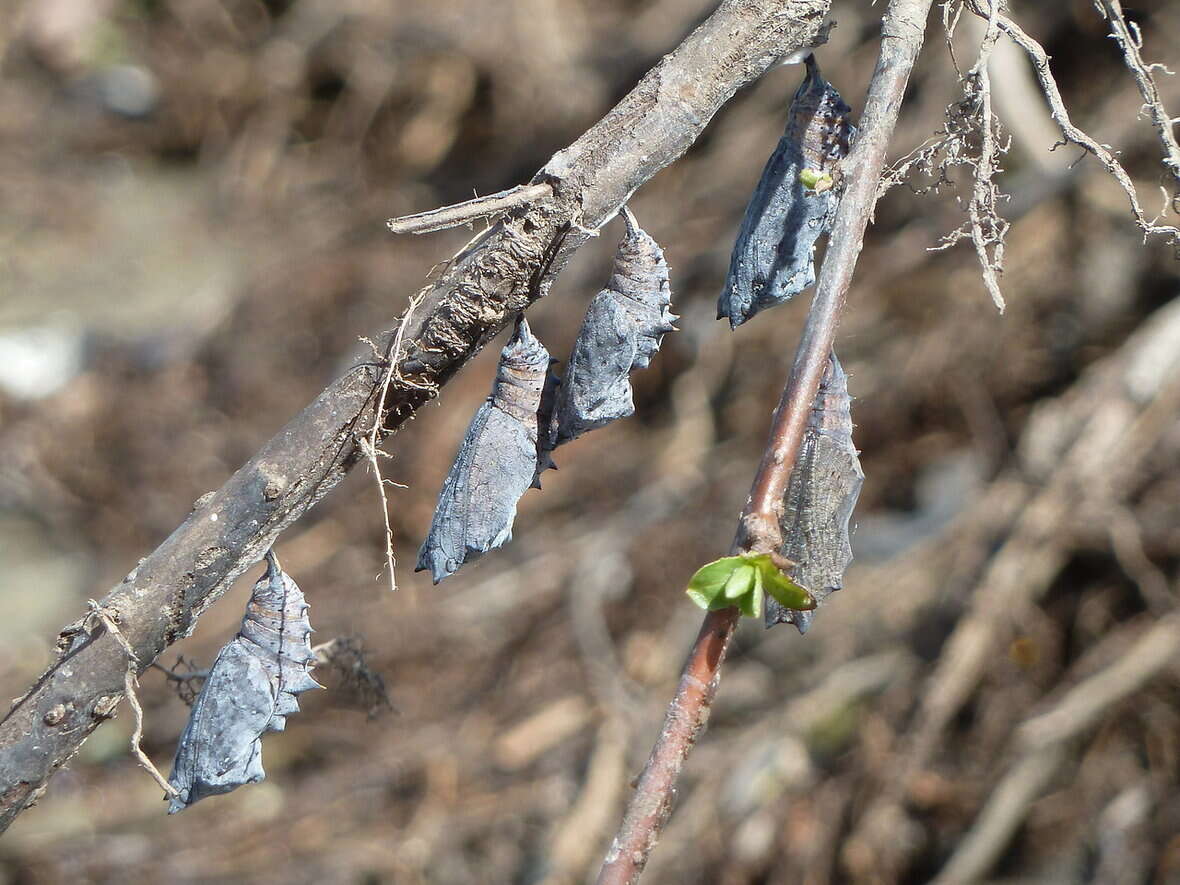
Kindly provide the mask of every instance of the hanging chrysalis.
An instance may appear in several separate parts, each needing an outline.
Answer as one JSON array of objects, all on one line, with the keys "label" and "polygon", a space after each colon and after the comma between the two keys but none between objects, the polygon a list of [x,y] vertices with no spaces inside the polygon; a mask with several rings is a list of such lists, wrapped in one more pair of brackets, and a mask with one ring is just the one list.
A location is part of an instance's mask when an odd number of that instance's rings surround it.
[{"label": "hanging chrysalis", "polygon": [[549,374],[550,356],[521,316],[512,339],[503,348],[492,392],[473,418],[440,493],[431,528],[421,548],[416,570],[430,569],[436,584],[470,560],[509,541],[518,500],[533,483],[538,469],[538,411]]},{"label": "hanging chrysalis", "polygon": [[718,318],[728,317],[733,329],[762,310],[788,300],[815,282],[814,249],[818,237],[830,230],[839,198],[833,187],[832,171],[847,153],[856,129],[849,123],[850,107],[823,77],[812,54],[806,60],[806,75],[790,106],[785,132],[767,163],[746,211],[732,254],[728,276],[718,304]]},{"label": "hanging chrysalis", "polygon": [[590,303],[559,391],[549,433],[549,448],[553,448],[616,419],[634,414],[634,406],[629,374],[634,368],[647,368],[665,333],[671,331],[677,317],[670,312],[670,288],[668,267],[658,243],[640,228],[629,209],[621,210],[628,230],[617,251],[612,275],[606,287]]},{"label": "hanging chrysalis", "polygon": [[283,731],[287,715],[300,710],[295,695],[320,686],[309,673],[314,661],[309,639],[312,630],[307,617],[308,606],[301,590],[282,570],[273,551],[267,551],[267,573],[255,584],[239,634],[221,649],[194,704],[177,749],[169,782],[179,793],[171,802],[168,813],[175,813],[208,796],[226,793],[244,784],[259,782],[265,778],[261,757],[261,735],[267,731]]},{"label": "hanging chrysalis", "polygon": [[[852,558],[849,536],[849,523],[864,477],[851,436],[852,427],[846,375],[832,352],[810,415],[796,465],[792,472],[785,499],[781,525],[784,541],[781,553],[798,564],[791,577],[809,591],[819,606],[833,592],[841,588],[844,572]],[[765,622],[768,627],[781,623],[794,623],[801,634],[807,632],[814,612],[788,609],[769,597],[766,601]]]}]

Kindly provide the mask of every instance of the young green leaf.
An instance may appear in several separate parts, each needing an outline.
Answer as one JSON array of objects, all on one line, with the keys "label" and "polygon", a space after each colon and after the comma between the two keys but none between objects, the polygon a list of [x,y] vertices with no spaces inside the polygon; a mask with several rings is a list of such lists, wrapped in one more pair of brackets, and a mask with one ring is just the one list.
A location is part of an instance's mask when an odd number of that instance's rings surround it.
[{"label": "young green leaf", "polygon": [[757,618],[762,618],[764,607],[764,583],[761,569],[754,568],[753,573],[754,578],[753,586],[748,593],[738,600],[737,605],[743,616]]},{"label": "young green leaf", "polygon": [[703,566],[691,579],[686,592],[696,605],[707,610],[717,610],[735,606],[746,616],[761,617],[766,592],[782,605],[791,609],[806,610],[814,608],[816,602],[808,592],[780,570],[767,554],[725,557]]},{"label": "young green leaf", "polygon": [[754,567],[741,561],[732,571],[726,583],[724,590],[724,597],[728,600],[733,601],[738,600],[752,591],[756,574]]},{"label": "young green leaf", "polygon": [[[734,570],[741,561],[741,557],[727,557],[715,561],[700,568],[691,579],[686,592],[696,605],[707,610],[711,608],[715,599],[722,594]],[[726,607],[731,603],[723,603],[720,608]]]},{"label": "young green leaf", "polygon": [[817,193],[823,193],[831,189],[834,184],[834,180],[831,174],[824,171],[805,168],[799,173],[799,180],[807,190],[815,191]]},{"label": "young green leaf", "polygon": [[796,610],[810,610],[815,608],[816,604],[815,600],[807,590],[783,573],[766,556],[767,562],[761,573],[765,591],[776,601],[785,608]]}]

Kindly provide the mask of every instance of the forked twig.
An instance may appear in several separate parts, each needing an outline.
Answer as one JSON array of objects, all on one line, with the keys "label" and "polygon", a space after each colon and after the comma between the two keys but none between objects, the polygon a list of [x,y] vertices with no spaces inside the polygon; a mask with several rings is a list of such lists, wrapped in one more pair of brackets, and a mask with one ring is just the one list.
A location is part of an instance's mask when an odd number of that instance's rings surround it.
[{"label": "forked twig", "polygon": [[[1041,44],[1029,35],[1014,20],[1003,14],[995,16],[999,28],[1015,42],[1027,55],[1032,63],[1038,81],[1049,105],[1052,118],[1058,125],[1066,142],[1076,144],[1095,157],[1120,186],[1128,200],[1134,220],[1143,233],[1145,240],[1151,236],[1161,236],[1171,245],[1180,244],[1180,228],[1149,221],[1143,213],[1134,184],[1127,172],[1108,147],[1102,145],[1072,122],[1049,64],[1049,57]],[[989,14],[980,8],[980,0],[972,0],[973,11],[982,16]]]},{"label": "forked twig", "polygon": [[[966,225],[944,236],[934,251],[945,249],[970,238],[977,254],[984,284],[999,310],[1005,309],[998,281],[1003,265],[1004,241],[1009,225],[997,211],[998,190],[993,180],[999,169],[998,159],[1008,148],[997,141],[997,122],[993,111],[988,63],[999,34],[1005,33],[1029,56],[1052,116],[1067,143],[1074,143],[1096,157],[1127,195],[1135,222],[1146,236],[1163,236],[1173,246],[1180,245],[1180,228],[1148,220],[1141,209],[1134,184],[1112,150],[1073,125],[1061,97],[1043,47],[1000,11],[1000,0],[954,0],[943,6],[943,22],[948,48],[965,1],[976,15],[987,20],[987,29],[973,67],[962,76],[965,98],[950,109],[942,132],[896,163],[886,176],[883,190],[901,183],[915,168],[935,179],[932,189],[949,182],[946,170],[955,165],[973,166],[971,195]],[[1095,5],[1108,22],[1141,94],[1163,149],[1163,163],[1174,180],[1180,183],[1180,149],[1173,130],[1177,122],[1165,111],[1153,74],[1158,65],[1144,63],[1140,53],[1141,40],[1137,27],[1125,19],[1119,0],[1094,0]],[[1170,195],[1165,188],[1165,199],[1174,212],[1180,212],[1180,192],[1174,186]],[[978,150],[969,145],[968,138],[977,129],[980,135]],[[952,63],[959,68],[951,47]]]},{"label": "forked twig", "polygon": [[389,571],[390,590],[397,591],[395,570],[396,562],[393,545],[393,533],[389,512],[388,498],[385,489],[386,482],[399,487],[395,482],[383,479],[378,456],[384,453],[379,449],[380,441],[379,437],[385,422],[386,412],[386,401],[391,382],[397,372],[404,334],[415,309],[421,301],[421,295],[416,295],[410,300],[385,359],[386,369],[379,391],[372,426],[368,434],[359,441],[360,449],[373,470],[378,489],[385,532],[385,548],[386,564]]},{"label": "forked twig", "polygon": [[[997,309],[1003,313],[1005,305],[998,278],[1003,269],[1004,246],[1009,224],[999,213],[997,205],[1001,196],[994,177],[1000,172],[999,157],[1008,151],[1010,139],[1002,144],[998,137],[999,123],[993,111],[991,82],[988,66],[1000,32],[998,26],[999,0],[976,0],[987,7],[987,27],[975,62],[965,74],[961,72],[953,51],[952,37],[962,9],[962,2],[948,3],[943,6],[943,26],[952,61],[963,86],[963,98],[948,108],[942,132],[893,164],[883,179],[882,192],[904,181],[910,173],[916,170],[934,179],[934,184],[914,191],[920,194],[944,184],[953,184],[947,173],[954,165],[971,167],[972,186],[967,208],[968,219],[963,225],[942,237],[931,252],[948,249],[965,239],[970,240],[976,252],[984,285]],[[977,131],[980,139],[977,147],[972,139]]]},{"label": "forked twig", "polygon": [[977,254],[984,284],[998,310],[1003,313],[1005,304],[998,282],[998,273],[1002,272],[1004,240],[1008,225],[999,215],[996,207],[997,193],[994,177],[999,170],[998,158],[1003,149],[996,144],[996,121],[993,113],[988,64],[999,34],[997,23],[999,0],[987,0],[989,7],[988,25],[977,60],[966,76],[979,102],[981,145],[968,209],[971,239]]},{"label": "forked twig", "polygon": [[[885,158],[908,79],[919,50],[932,0],[892,0],[883,21],[880,56],[870,85],[857,143],[845,162],[846,188],[837,211],[815,297],[802,335],[790,377],[774,417],[770,437],[733,544],[735,552],[778,552],[782,538],[774,508],[781,504],[829,354],[877,193]],[[684,668],[664,723],[598,876],[599,885],[630,885],[638,880],[671,810],[677,779],[687,756],[706,725],[719,680],[721,666],[740,615],[735,608],[707,612]]]}]

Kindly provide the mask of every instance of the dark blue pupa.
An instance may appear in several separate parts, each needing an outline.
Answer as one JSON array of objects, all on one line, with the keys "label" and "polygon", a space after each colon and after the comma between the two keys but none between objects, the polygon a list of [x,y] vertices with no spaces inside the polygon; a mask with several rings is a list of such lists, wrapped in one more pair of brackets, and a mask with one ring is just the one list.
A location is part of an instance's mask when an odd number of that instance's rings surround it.
[{"label": "dark blue pupa", "polygon": [[838,202],[838,189],[832,187],[832,174],[839,161],[847,155],[856,130],[849,121],[851,110],[832,85],[823,78],[813,54],[806,59],[806,75],[791,104],[786,129],[764,169],[747,209],[732,253],[728,276],[718,304],[718,318],[727,317],[733,329],[764,309],[786,301],[815,283],[814,250],[817,239],[830,230]]}]

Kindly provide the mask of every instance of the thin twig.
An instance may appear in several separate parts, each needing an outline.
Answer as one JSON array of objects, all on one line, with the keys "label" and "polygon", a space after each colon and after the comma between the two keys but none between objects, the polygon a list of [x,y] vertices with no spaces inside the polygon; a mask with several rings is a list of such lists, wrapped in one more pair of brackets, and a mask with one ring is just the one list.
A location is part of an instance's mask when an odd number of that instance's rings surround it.
[{"label": "thin twig", "polygon": [[[892,0],[883,22],[880,56],[869,89],[857,143],[845,163],[847,185],[839,205],[813,304],[801,337],[792,371],[774,418],[770,437],[733,544],[734,551],[779,552],[782,540],[777,517],[832,344],[870,216],[874,208],[885,157],[912,66],[922,44],[925,21],[933,0]],[[671,809],[676,783],[685,759],[705,727],[719,681],[720,669],[740,614],[731,608],[707,613],[684,668],[661,730],[598,876],[599,885],[630,885],[639,879]]]},{"label": "thin twig", "polygon": [[516,186],[500,192],[423,212],[390,219],[386,222],[388,229],[395,234],[422,234],[460,226],[478,218],[494,216],[523,205],[552,197],[553,189],[549,184],[541,183]]},{"label": "thin twig", "polygon": [[151,776],[170,798],[178,796],[178,792],[157,769],[141,748],[144,714],[137,696],[138,681],[136,675],[137,656],[134,650],[110,615],[97,601],[90,599],[88,603],[89,609],[101,622],[106,629],[116,640],[122,648],[127,657],[126,670],[124,680],[124,693],[133,712],[135,726],[130,741],[130,748],[138,763]]},{"label": "thin twig", "polygon": [[[1145,239],[1151,236],[1162,236],[1170,245],[1180,244],[1180,227],[1158,224],[1146,218],[1140,205],[1136,189],[1129,175],[1110,150],[1073,124],[1065,105],[1049,64],[1049,56],[1041,45],[1009,17],[999,14],[996,18],[998,25],[1028,56],[1033,65],[1036,75],[1050,108],[1051,116],[1058,125],[1066,142],[1078,145],[1095,157],[1118,184],[1128,199],[1134,220],[1143,233]],[[973,12],[985,17],[991,10],[983,11],[979,0],[973,0]]]},{"label": "thin twig", "polygon": [[387,481],[383,478],[379,462],[380,448],[380,434],[386,420],[386,401],[391,382],[395,376],[401,355],[404,334],[415,309],[422,300],[419,294],[410,300],[386,357],[386,371],[382,381],[370,431],[360,442],[361,451],[368,461],[376,479],[384,524],[386,565],[388,569],[391,591],[397,591],[395,568],[396,564],[393,543],[393,532],[389,512],[389,505],[385,487]]},{"label": "thin twig", "polygon": [[979,100],[981,143],[968,211],[970,220],[971,236],[980,265],[983,281],[997,309],[1002,313],[1006,307],[998,282],[998,274],[1002,272],[1004,240],[1008,225],[999,215],[996,208],[997,192],[994,177],[998,171],[998,157],[1001,150],[996,143],[996,124],[993,112],[988,64],[999,34],[996,22],[1000,0],[987,0],[990,6],[987,30],[976,63],[967,75]]},{"label": "thin twig", "polygon": [[[978,257],[984,285],[1001,313],[1005,304],[997,281],[1003,265],[1004,241],[1009,225],[997,212],[998,190],[993,179],[1000,170],[998,160],[1008,147],[997,142],[997,124],[992,108],[991,85],[988,66],[997,38],[1003,30],[1023,49],[1032,62],[1052,116],[1066,139],[1093,154],[1127,194],[1135,220],[1146,236],[1162,236],[1173,245],[1180,244],[1180,228],[1146,220],[1133,183],[1113,152],[1071,123],[1042,47],[1009,19],[999,13],[1000,0],[971,0],[972,12],[988,21],[976,62],[962,78],[965,98],[948,109],[948,120],[941,133],[896,163],[884,179],[883,190],[901,183],[915,168],[935,179],[925,191],[950,182],[946,172],[953,165],[973,166],[972,191],[966,224],[943,237],[933,252],[948,248],[965,239],[970,239]],[[1113,38],[1120,44],[1126,64],[1133,74],[1164,149],[1163,163],[1175,180],[1180,182],[1180,150],[1173,131],[1174,123],[1163,106],[1152,72],[1156,66],[1143,63],[1137,29],[1127,23],[1118,0],[1094,0],[1096,7],[1110,23]],[[960,0],[943,4],[943,21],[948,47],[963,4]],[[1164,196],[1174,211],[1180,212],[1180,190]],[[981,135],[978,151],[969,148],[965,139],[977,129]],[[951,48],[952,63],[959,68]]]},{"label": "thin twig", "polygon": [[[1177,141],[1174,130],[1176,123],[1163,106],[1158,87],[1151,72],[1158,67],[1169,73],[1162,65],[1145,63],[1140,53],[1141,43],[1137,27],[1132,34],[1132,26],[1126,20],[1119,0],[1094,0],[1096,8],[1110,23],[1112,38],[1116,40],[1123,54],[1125,63],[1135,80],[1144,101],[1144,107],[1150,116],[1164,152],[1162,161],[1177,184],[1180,184],[1180,145]],[[1180,193],[1173,193],[1173,210],[1180,212]]]},{"label": "thin twig", "polygon": [[[149,666],[162,672],[167,680],[171,683],[177,696],[189,707],[193,706],[202,688],[194,683],[204,683],[211,673],[211,669],[194,669],[181,673],[174,669],[170,670],[157,662],[152,662]],[[177,661],[177,667],[186,662],[181,655]]]},{"label": "thin twig", "polygon": [[[984,285],[997,309],[1002,313],[1006,305],[997,279],[1002,272],[1005,240],[1010,225],[999,213],[997,206],[1001,195],[994,179],[1000,171],[999,157],[1008,151],[1010,140],[1002,144],[998,138],[999,126],[993,110],[989,63],[1000,34],[998,23],[999,0],[977,0],[988,5],[988,22],[975,62],[969,71],[959,74],[964,94],[960,100],[948,107],[943,131],[892,165],[883,178],[881,193],[905,181],[912,172],[918,171],[934,179],[933,184],[920,188],[911,187],[917,194],[937,189],[943,184],[954,185],[947,173],[953,166],[971,166],[972,186],[967,208],[968,219],[963,225],[947,234],[930,251],[945,251],[963,240],[970,240],[976,252]],[[943,8],[943,26],[953,65],[959,71],[951,40],[963,5],[959,3],[946,3]],[[972,137],[977,131],[980,135],[977,148]]]},{"label": "thin twig", "polygon": [[157,662],[152,662],[149,666],[154,669],[161,671],[169,682],[185,683],[190,681],[207,679],[211,671],[208,669],[195,669],[189,672],[181,673],[167,668]]}]

